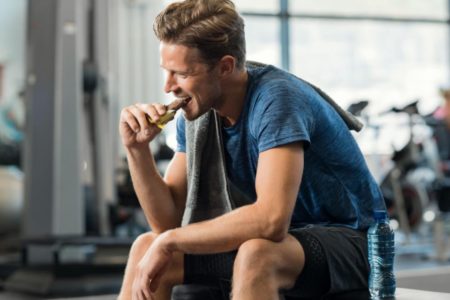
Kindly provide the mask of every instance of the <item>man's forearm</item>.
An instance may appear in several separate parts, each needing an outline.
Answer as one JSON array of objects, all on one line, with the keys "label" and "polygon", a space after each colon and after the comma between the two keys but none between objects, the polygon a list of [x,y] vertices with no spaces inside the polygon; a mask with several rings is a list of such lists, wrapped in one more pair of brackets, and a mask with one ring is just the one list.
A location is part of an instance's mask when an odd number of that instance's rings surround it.
[{"label": "man's forearm", "polygon": [[280,241],[286,236],[288,227],[288,221],[271,220],[268,213],[264,211],[256,204],[244,206],[222,216],[207,221],[196,223],[169,231],[164,238],[166,241],[168,249],[185,253],[196,254],[203,254],[225,252],[235,250],[244,242],[251,239],[261,238],[275,241]]},{"label": "man's forearm", "polygon": [[170,189],[160,175],[157,169],[149,147],[144,147],[137,149],[127,149],[127,153],[128,163],[135,191],[145,215],[153,231],[160,232],[179,226],[180,213],[178,212],[173,198]]}]

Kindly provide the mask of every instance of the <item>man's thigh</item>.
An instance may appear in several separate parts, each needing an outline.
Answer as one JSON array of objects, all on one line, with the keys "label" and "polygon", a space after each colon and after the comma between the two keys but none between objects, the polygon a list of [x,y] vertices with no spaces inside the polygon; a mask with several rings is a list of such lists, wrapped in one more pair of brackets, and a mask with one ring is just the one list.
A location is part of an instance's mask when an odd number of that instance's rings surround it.
[{"label": "man's thigh", "polygon": [[[287,274],[298,271],[300,275],[296,277],[294,287],[282,289],[282,293],[300,298],[308,298],[317,299],[329,293],[339,293],[354,290],[366,289],[369,269],[367,259],[367,241],[365,233],[346,228],[336,227],[310,226],[300,229],[293,229],[289,231],[290,238],[284,243],[274,243],[267,241],[267,251],[279,258],[275,266]],[[184,283],[208,284],[229,287],[233,273],[234,262],[238,251],[208,255],[185,255],[184,269],[185,273]],[[259,259],[260,254],[252,256]],[[302,253],[304,257],[303,263],[301,259]]]},{"label": "man's thigh", "polygon": [[235,262],[233,272],[233,283],[239,283],[238,281],[248,278],[252,278],[257,281],[273,285],[279,289],[285,289],[292,288],[303,268],[305,259],[303,248],[301,244],[292,235],[288,234],[286,238],[280,242],[275,242],[263,239],[252,239],[242,244],[239,249]]},{"label": "man's thigh", "polygon": [[298,277],[294,288],[286,292],[287,295],[303,298],[319,299],[324,295],[341,293],[350,291],[367,289],[367,284],[369,269],[367,257],[367,242],[366,233],[348,228],[342,227],[308,226],[308,227],[290,230],[290,233],[302,244],[305,254],[305,264],[301,275]]},{"label": "man's thigh", "polygon": [[290,235],[281,242],[276,243],[268,240],[258,239],[253,239],[243,243],[237,251],[206,255],[185,255],[184,268],[185,273],[184,282],[193,284],[226,285],[231,283],[231,279],[236,275],[233,269],[240,266],[243,272],[267,269],[278,275],[278,284],[282,287],[288,288],[293,286],[303,267],[304,261],[304,256],[302,247],[296,238]]}]

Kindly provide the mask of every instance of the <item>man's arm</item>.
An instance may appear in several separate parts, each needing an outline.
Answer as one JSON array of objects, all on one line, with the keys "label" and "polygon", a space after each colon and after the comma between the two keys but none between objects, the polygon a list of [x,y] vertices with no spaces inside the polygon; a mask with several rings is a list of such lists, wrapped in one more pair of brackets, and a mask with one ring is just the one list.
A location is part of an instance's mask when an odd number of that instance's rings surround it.
[{"label": "man's arm", "polygon": [[173,158],[167,169],[165,179],[161,177],[158,171],[149,147],[143,147],[139,149],[127,149],[127,157],[134,188],[138,197],[140,204],[149,223],[153,231],[157,233],[161,233],[167,230],[180,226],[186,198],[186,159],[184,153],[176,153]]},{"label": "man's arm", "polygon": [[[135,191],[148,222],[155,233],[161,233],[169,229],[174,228],[180,225],[186,196],[186,162],[185,155],[181,153],[176,153],[166,173],[167,175],[164,181],[158,172],[149,144],[162,130],[154,124],[167,112],[168,107],[161,104],[140,104],[138,103],[122,109],[120,117],[119,128],[122,142],[127,152],[128,163]],[[153,123],[148,122],[150,117]]]},{"label": "man's arm", "polygon": [[283,240],[286,236],[299,190],[303,169],[303,147],[301,143],[293,143],[262,152],[259,156],[256,183],[257,201],[253,204],[241,207],[214,219],[171,230],[162,235],[160,241],[165,248],[171,252],[178,251],[185,253],[214,253],[230,251],[236,249],[244,242],[251,239],[259,238],[271,240],[276,242]]}]

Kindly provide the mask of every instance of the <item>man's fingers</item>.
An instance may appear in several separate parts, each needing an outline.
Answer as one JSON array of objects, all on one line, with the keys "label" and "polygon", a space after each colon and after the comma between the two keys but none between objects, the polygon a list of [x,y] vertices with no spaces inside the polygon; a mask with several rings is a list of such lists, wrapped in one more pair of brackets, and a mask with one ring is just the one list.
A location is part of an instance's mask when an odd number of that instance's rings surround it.
[{"label": "man's fingers", "polygon": [[134,105],[129,108],[130,111],[138,121],[140,130],[138,131],[144,131],[150,128],[150,125],[147,119],[146,113],[137,105]]},{"label": "man's fingers", "polygon": [[152,299],[150,288],[149,285],[150,287],[150,281],[148,280],[144,280],[143,285],[141,286],[143,294],[145,297],[145,299]]},{"label": "man's fingers", "polygon": [[146,282],[146,280],[145,271],[142,266],[138,265],[136,271],[136,276],[133,283],[133,300],[135,299],[137,300],[141,300],[152,299],[148,297],[144,291],[146,286],[149,286]]},{"label": "man's fingers", "polygon": [[162,104],[155,104],[154,106],[159,115],[164,115],[167,111],[167,106]]},{"label": "man's fingers", "polygon": [[150,105],[145,108],[145,111],[151,119],[151,120],[155,122],[159,120],[159,119],[162,114],[159,113],[157,109],[154,105]]},{"label": "man's fingers", "polygon": [[164,275],[167,268],[167,267],[168,266],[164,267],[154,276],[150,282],[149,289],[152,291],[150,292],[155,292],[159,286],[159,285],[161,281],[162,276]]},{"label": "man's fingers", "polygon": [[151,299],[150,293],[148,288],[149,284],[144,267],[140,264],[138,264],[137,267],[137,273],[135,278],[136,288],[137,293],[139,298],[139,300],[147,299]]},{"label": "man's fingers", "polygon": [[137,120],[132,112],[131,112],[129,107],[126,108],[121,111],[121,122],[127,124],[134,133],[139,132],[140,128],[140,126]]},{"label": "man's fingers", "polygon": [[139,300],[144,300],[144,299],[140,290],[137,290],[136,293],[136,299]]},{"label": "man's fingers", "polygon": [[167,113],[167,106],[162,104],[157,103],[155,104],[137,104],[137,108],[138,107],[148,115],[151,119],[152,120],[156,122],[162,116]]}]

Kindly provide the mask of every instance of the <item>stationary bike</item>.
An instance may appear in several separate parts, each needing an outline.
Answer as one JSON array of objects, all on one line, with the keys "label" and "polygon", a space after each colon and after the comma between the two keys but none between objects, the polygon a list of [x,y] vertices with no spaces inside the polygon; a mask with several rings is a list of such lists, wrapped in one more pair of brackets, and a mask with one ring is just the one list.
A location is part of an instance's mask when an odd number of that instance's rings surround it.
[{"label": "stationary bike", "polygon": [[[418,111],[418,99],[400,108],[394,107],[376,116],[368,115],[365,111],[369,104],[369,100],[361,100],[350,105],[347,110],[364,120],[366,130],[363,134],[356,136],[363,151],[370,168],[381,188],[390,217],[397,220],[400,228],[407,236],[419,227],[422,221],[422,217],[426,207],[435,199],[438,183],[441,182],[442,175],[437,147],[430,124]],[[396,151],[393,144],[398,144],[399,140],[402,144]],[[382,121],[393,116],[397,116],[390,122]],[[406,117],[406,127],[403,121]],[[387,140],[386,135],[390,136]]]},{"label": "stationary bike", "polygon": [[439,167],[439,156],[436,143],[433,137],[432,131],[426,123],[424,119],[419,113],[417,105],[419,101],[416,100],[401,108],[392,107],[388,112],[398,114],[406,114],[408,117],[408,123],[409,137],[407,143],[399,150],[394,152],[392,156],[392,160],[394,164],[392,168],[386,175],[380,184],[390,216],[398,220],[401,228],[406,235],[418,228],[422,221],[423,214],[426,208],[431,202],[435,200],[437,183],[440,182],[443,175]]}]

